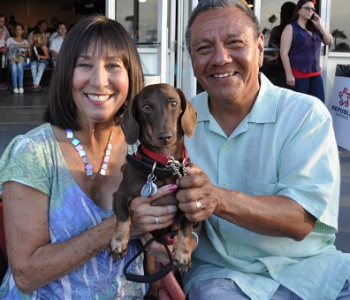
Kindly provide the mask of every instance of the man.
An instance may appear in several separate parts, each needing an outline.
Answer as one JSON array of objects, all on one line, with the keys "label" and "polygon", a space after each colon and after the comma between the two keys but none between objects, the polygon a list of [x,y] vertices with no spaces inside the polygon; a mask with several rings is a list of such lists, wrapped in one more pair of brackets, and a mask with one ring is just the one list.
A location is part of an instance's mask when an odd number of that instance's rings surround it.
[{"label": "man", "polygon": [[65,23],[64,22],[60,22],[58,23],[57,36],[51,41],[50,46],[50,50],[52,58],[52,64],[54,68],[56,61],[56,60],[62,44],[64,40],[65,36],[67,32],[67,28]]},{"label": "man", "polygon": [[191,299],[251,299],[255,300],[286,299],[320,300],[331,299],[349,299],[350,254],[344,254],[336,250],[333,244],[337,227],[340,178],[338,153],[329,112],[321,102],[313,97],[273,86],[259,70],[263,60],[263,35],[259,33],[258,19],[245,3],[239,0],[202,0],[191,14],[187,29],[186,40],[195,76],[206,92],[195,96],[192,102],[198,112],[198,123],[194,137],[185,141],[189,156],[194,164],[187,170],[188,176],[178,179],[177,183],[180,188],[176,195],[187,218],[194,222],[204,221],[197,249],[192,256],[192,266],[183,278],[184,290]]},{"label": "man", "polygon": [[5,25],[6,20],[4,15],[0,15],[0,89],[3,90],[7,90],[8,88],[8,84],[6,81],[6,65],[7,61],[6,60],[6,53],[7,51],[6,46],[6,42],[7,40],[10,36],[9,32]]}]

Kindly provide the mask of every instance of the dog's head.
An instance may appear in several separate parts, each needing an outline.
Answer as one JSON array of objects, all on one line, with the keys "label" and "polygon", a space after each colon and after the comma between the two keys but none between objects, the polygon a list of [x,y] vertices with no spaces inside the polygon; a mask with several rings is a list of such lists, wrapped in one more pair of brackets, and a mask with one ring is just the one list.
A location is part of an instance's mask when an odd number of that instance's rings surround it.
[{"label": "dog's head", "polygon": [[147,86],[136,96],[131,101],[122,118],[121,124],[126,140],[127,144],[135,144],[138,139],[144,144],[155,147],[163,147],[174,143],[185,134],[189,137],[192,137],[197,123],[197,115],[193,106],[187,99],[182,91],[167,84],[161,83]]}]

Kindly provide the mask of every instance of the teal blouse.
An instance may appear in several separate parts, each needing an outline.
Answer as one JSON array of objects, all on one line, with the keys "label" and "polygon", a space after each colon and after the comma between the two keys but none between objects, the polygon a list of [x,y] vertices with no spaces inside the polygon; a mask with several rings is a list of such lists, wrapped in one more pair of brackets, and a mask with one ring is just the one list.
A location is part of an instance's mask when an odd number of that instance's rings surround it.
[{"label": "teal blouse", "polygon": [[[18,136],[9,144],[0,161],[0,192],[4,182],[15,181],[34,188],[50,197],[49,218],[50,243],[59,243],[65,241],[98,224],[110,216],[114,210],[105,211],[100,208],[90,199],[84,193],[73,179],[66,165],[53,132],[50,124],[44,124],[23,135]],[[127,281],[122,272],[124,264],[132,258],[140,248],[140,240],[134,239],[129,244],[127,257],[114,263],[106,249],[73,272],[39,289],[31,294],[24,294],[19,291],[15,284],[10,267],[7,272],[0,288],[0,299],[16,300],[23,299],[38,299],[42,300],[65,299],[79,300],[86,299],[142,299],[146,289],[143,284]],[[143,258],[141,255],[128,270],[137,274],[143,274]]]}]

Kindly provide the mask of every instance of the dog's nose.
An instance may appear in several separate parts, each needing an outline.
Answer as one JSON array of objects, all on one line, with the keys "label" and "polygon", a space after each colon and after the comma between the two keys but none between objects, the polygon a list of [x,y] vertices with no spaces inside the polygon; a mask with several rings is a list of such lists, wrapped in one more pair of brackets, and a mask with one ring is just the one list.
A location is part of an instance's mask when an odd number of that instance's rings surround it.
[{"label": "dog's nose", "polygon": [[169,132],[162,132],[158,134],[158,139],[163,142],[169,142],[172,138],[172,134]]}]

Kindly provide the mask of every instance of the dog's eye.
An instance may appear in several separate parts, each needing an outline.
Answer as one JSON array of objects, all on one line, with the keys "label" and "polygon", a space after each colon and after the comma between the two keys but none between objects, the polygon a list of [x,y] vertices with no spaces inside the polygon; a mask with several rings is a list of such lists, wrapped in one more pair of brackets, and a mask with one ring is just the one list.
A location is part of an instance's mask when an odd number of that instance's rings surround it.
[{"label": "dog's eye", "polygon": [[172,107],[176,107],[177,105],[177,101],[176,100],[172,100],[170,103]]},{"label": "dog's eye", "polygon": [[149,104],[145,104],[144,106],[143,104],[143,110],[146,111],[150,111],[151,108]]}]

